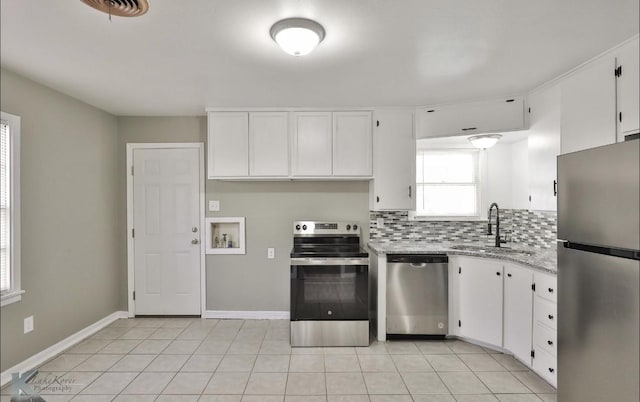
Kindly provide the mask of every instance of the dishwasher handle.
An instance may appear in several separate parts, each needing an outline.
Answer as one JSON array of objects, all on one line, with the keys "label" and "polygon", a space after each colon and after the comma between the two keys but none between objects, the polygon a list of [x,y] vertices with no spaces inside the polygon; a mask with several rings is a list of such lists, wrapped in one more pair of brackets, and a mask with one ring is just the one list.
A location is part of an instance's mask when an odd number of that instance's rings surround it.
[{"label": "dishwasher handle", "polygon": [[425,262],[421,262],[423,263],[409,263],[409,265],[413,268],[423,268],[427,267],[428,264]]},{"label": "dishwasher handle", "polygon": [[441,263],[448,263],[448,256],[445,254],[387,254],[387,262],[390,263],[426,264]]}]

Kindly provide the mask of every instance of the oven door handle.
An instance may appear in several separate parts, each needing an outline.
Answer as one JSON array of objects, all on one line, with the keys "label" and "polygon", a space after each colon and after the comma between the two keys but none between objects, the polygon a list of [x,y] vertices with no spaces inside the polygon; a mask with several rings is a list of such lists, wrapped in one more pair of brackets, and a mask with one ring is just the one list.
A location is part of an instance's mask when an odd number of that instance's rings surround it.
[{"label": "oven door handle", "polygon": [[291,266],[334,266],[339,265],[346,266],[365,265],[369,264],[369,258],[291,258]]}]

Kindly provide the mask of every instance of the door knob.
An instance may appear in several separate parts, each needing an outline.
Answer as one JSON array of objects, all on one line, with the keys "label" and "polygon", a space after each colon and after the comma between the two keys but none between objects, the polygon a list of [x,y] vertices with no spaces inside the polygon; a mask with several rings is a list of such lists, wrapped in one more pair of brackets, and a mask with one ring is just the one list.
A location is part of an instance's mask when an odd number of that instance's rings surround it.
[{"label": "door knob", "polygon": [[195,239],[192,239],[191,243],[194,244],[194,245],[199,243],[199,240],[197,238],[193,238]]},{"label": "door knob", "polygon": [[194,233],[198,232],[198,228],[195,226],[193,227],[192,228],[192,232]]}]

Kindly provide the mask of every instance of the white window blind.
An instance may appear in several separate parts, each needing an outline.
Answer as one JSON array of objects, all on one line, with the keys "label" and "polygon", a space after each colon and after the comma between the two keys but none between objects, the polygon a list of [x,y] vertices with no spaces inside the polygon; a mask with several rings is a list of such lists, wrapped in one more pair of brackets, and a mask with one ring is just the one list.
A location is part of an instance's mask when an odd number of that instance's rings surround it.
[{"label": "white window blind", "polygon": [[5,292],[11,289],[11,257],[10,253],[11,249],[11,234],[10,227],[11,223],[10,202],[11,198],[10,193],[11,189],[10,128],[6,121],[1,121],[0,125],[1,129],[0,150],[0,270],[0,291]]},{"label": "white window blind", "polygon": [[418,150],[416,163],[417,200],[416,211],[418,215],[438,217],[475,217],[479,215],[479,182],[478,152],[473,150]]}]

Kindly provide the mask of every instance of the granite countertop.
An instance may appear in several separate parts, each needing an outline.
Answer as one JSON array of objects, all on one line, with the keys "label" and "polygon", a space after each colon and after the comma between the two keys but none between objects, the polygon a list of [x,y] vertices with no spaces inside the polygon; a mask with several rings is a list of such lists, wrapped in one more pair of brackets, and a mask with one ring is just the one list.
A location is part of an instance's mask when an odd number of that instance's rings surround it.
[{"label": "granite countertop", "polygon": [[[491,258],[510,261],[528,266],[538,270],[553,274],[557,274],[557,259],[556,248],[543,249],[525,246],[514,243],[507,244],[503,247],[527,252],[531,254],[516,253],[492,252],[492,245],[489,245],[485,242],[471,242],[467,243],[459,242],[430,242],[408,241],[374,241],[368,243],[369,250],[379,255],[384,254],[418,254],[429,253],[453,255],[460,255]],[[452,248],[452,246],[464,246],[481,247],[489,251],[469,250],[463,250]]]}]

